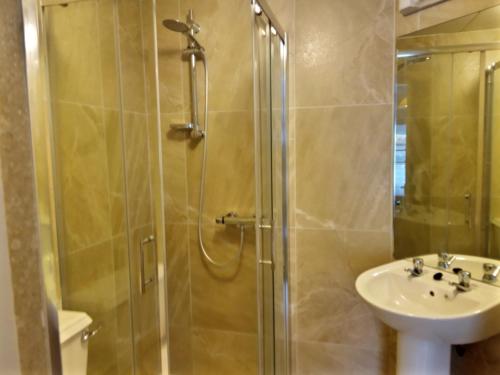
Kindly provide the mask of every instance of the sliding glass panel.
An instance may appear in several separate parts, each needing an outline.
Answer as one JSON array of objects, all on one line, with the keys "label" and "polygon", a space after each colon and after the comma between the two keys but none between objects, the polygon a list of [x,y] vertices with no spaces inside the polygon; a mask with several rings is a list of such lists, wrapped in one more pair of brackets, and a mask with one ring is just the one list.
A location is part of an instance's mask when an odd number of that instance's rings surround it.
[{"label": "sliding glass panel", "polygon": [[[88,374],[157,374],[161,371],[159,307],[159,261],[163,253],[158,254],[157,238],[164,239],[162,218],[153,207],[153,191],[157,195],[156,201],[161,203],[161,190],[153,190],[153,175],[159,180],[158,122],[155,85],[155,60],[147,59],[145,51],[155,52],[154,1],[83,0],[58,3],[54,1],[43,7],[43,30],[47,53],[48,93],[47,136],[54,154],[48,165],[54,165],[53,187],[58,237],[57,255],[52,258],[60,261],[61,305],[64,310],[74,310],[86,313],[93,319],[90,329],[97,333],[89,339]],[[39,179],[38,184],[52,183]],[[56,286],[50,294],[57,295]]]},{"label": "sliding glass panel", "polygon": [[273,182],[272,167],[273,169],[271,106],[271,36],[269,20],[264,13],[255,16],[254,41],[255,45],[256,73],[257,95],[259,99],[257,103],[256,114],[258,118],[257,126],[258,136],[259,159],[260,216],[259,271],[261,300],[260,322],[261,326],[261,364],[264,374],[274,374],[274,302],[273,259],[273,232],[274,228],[273,217]]},{"label": "sliding glass panel", "polygon": [[133,372],[133,348],[131,323],[130,274],[123,151],[119,90],[119,68],[115,54],[115,33],[114,0],[102,0],[64,3],[43,7],[43,15],[50,89],[49,101],[52,114],[51,121],[56,176],[54,182],[59,244],[58,254],[61,266],[62,309],[86,312],[92,319],[91,329],[98,329],[97,334],[89,340],[88,374],[125,374]]},{"label": "sliding glass panel", "polygon": [[154,108],[150,104],[155,102],[155,92],[147,90],[155,81],[148,82],[149,71],[146,58],[147,47],[151,48],[152,30],[147,31],[153,21],[150,0],[117,1],[118,33],[118,47],[121,72],[120,86],[121,110],[121,118],[123,126],[124,154],[124,162],[128,216],[127,229],[129,234],[128,243],[130,251],[130,269],[133,316],[134,343],[137,374],[156,374],[161,371],[160,334],[158,294],[157,239],[153,204],[151,167],[154,161],[150,141],[156,134],[151,134],[156,128]]}]

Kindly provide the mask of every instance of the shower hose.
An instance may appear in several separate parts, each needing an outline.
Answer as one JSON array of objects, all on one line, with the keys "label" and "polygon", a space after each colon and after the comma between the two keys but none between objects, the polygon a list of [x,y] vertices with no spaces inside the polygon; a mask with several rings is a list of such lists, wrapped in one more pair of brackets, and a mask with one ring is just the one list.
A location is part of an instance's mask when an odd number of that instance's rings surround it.
[{"label": "shower hose", "polygon": [[239,248],[235,255],[225,262],[219,262],[213,259],[208,253],[203,241],[203,222],[205,199],[205,192],[206,172],[208,148],[209,121],[208,118],[208,66],[205,54],[202,54],[202,59],[204,67],[205,83],[205,96],[204,127],[202,166],[200,185],[199,205],[198,226],[198,237],[199,245],[203,255],[210,264],[217,267],[225,267],[234,262],[240,260],[244,246],[245,230],[244,225],[239,225],[240,233],[240,241]]}]

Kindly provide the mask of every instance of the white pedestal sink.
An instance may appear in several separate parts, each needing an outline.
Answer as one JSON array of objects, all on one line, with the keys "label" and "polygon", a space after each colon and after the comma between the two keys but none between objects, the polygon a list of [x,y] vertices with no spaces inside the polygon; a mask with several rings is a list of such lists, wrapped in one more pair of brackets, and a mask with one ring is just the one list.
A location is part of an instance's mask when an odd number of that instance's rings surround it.
[{"label": "white pedestal sink", "polygon": [[444,273],[444,280],[437,281],[432,277],[438,270],[425,267],[422,275],[417,277],[409,277],[409,273],[405,272],[405,268],[411,268],[412,264],[405,260],[400,260],[364,272],[356,279],[356,290],[360,295],[373,309],[377,317],[385,323],[398,331],[397,375],[420,375],[424,374],[441,375],[448,375],[450,370],[450,353],[452,344],[465,344],[483,340],[500,333],[500,288],[471,280],[471,289],[466,292],[455,293],[456,288],[448,283],[458,281],[457,275]]}]

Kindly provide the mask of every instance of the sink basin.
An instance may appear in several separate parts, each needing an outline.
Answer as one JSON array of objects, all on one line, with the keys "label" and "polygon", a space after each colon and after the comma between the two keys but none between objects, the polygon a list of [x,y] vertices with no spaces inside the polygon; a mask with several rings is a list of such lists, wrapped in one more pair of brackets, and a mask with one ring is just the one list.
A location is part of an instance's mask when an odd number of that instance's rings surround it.
[{"label": "sink basin", "polygon": [[500,333],[500,288],[472,280],[470,291],[456,293],[456,288],[448,283],[458,281],[458,276],[445,272],[442,281],[437,281],[432,277],[439,271],[425,265],[422,276],[412,277],[404,270],[413,266],[406,260],[400,260],[364,272],[356,279],[356,290],[360,295],[372,308],[379,319],[398,331],[398,361],[397,370],[398,374],[449,374],[451,345],[470,343],[483,340]]}]

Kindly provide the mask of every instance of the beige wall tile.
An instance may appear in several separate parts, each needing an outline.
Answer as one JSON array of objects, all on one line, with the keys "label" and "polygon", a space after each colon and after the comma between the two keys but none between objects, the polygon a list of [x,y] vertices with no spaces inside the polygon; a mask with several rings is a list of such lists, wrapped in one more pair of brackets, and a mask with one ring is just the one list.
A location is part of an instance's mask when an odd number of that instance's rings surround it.
[{"label": "beige wall tile", "polygon": [[157,333],[153,330],[143,333],[138,342],[136,347],[137,349],[137,354],[138,360],[137,373],[148,375],[153,375],[161,373],[160,362],[160,348],[158,344],[159,340]]},{"label": "beige wall tile", "polygon": [[343,105],[374,103],[389,103],[393,100],[391,96],[392,74],[390,67],[393,61],[393,32],[391,25],[394,4],[390,1],[382,0],[367,2],[353,2],[317,0],[313,1],[296,0],[296,106]]},{"label": "beige wall tile", "polygon": [[[208,137],[208,154],[207,161],[204,217],[207,222],[213,223],[216,217],[235,210],[241,216],[250,216],[255,214],[254,156],[253,147],[254,130],[253,129],[252,116],[251,112],[221,112],[209,114],[210,127]],[[198,213],[200,180],[203,144],[194,142],[189,142],[187,151],[188,193],[190,222],[196,222]]]},{"label": "beige wall tile", "polygon": [[406,204],[412,204],[422,206],[426,206],[430,204],[430,199],[433,185],[431,184],[432,176],[431,161],[436,155],[431,153],[432,145],[433,124],[436,123],[437,127],[442,126],[446,126],[448,122],[448,118],[432,118],[423,117],[419,118],[406,118],[407,130],[407,152],[406,156],[408,172],[406,176],[405,187],[404,207],[407,208]]},{"label": "beige wall tile", "polygon": [[433,227],[424,223],[417,222],[408,217],[399,217],[394,219],[394,257],[397,259],[414,256],[416,254],[421,254],[430,253],[432,249],[438,249],[442,247],[442,243],[438,244],[437,243],[431,244],[431,230]]},{"label": "beige wall tile", "polygon": [[[180,34],[169,30],[163,26],[162,22],[166,19],[177,19],[184,20],[185,15],[180,13],[180,2],[176,1],[161,1],[157,3],[157,25],[159,72],[160,107],[162,113],[175,113],[182,112],[184,108],[184,103],[183,70],[182,66],[188,63],[182,59],[182,50],[187,47],[187,42],[185,37]],[[186,82],[186,89],[189,87]]]},{"label": "beige wall tile", "polygon": [[366,106],[297,110],[296,118],[297,192],[297,226],[305,228],[319,228],[338,229],[345,228],[363,230],[387,230],[390,225],[390,184],[391,156],[389,152],[391,145],[391,105]]},{"label": "beige wall tile", "polygon": [[[223,268],[213,267],[204,260],[198,244],[197,229],[196,225],[190,225],[190,232],[191,291],[192,295],[192,304],[193,326],[197,328],[215,329],[256,333],[257,329],[257,324],[255,252],[255,233],[250,228],[246,230],[245,243],[240,261]],[[205,225],[203,236],[205,247],[210,256],[221,262],[227,261],[236,255],[239,249],[240,239],[240,231],[235,228],[228,228]]]},{"label": "beige wall tile", "polygon": [[[407,89],[406,104],[408,107],[408,115],[412,117],[427,117],[448,116],[450,109],[450,94],[451,86],[449,82],[453,80],[452,61],[452,56],[448,54],[436,54],[429,60],[417,63],[409,63],[404,70],[399,70],[398,83],[404,84],[408,85]],[[398,65],[398,69],[403,68]]]},{"label": "beige wall tile", "polygon": [[45,13],[48,56],[50,62],[49,67],[51,86],[51,95],[53,99],[62,100],[75,103],[94,105],[100,105],[102,98],[100,82],[101,78],[100,51],[96,2],[79,2],[67,7],[55,6],[46,8]]},{"label": "beige wall tile", "polygon": [[129,270],[129,248],[128,239],[124,233],[112,238],[113,259],[115,286],[115,292],[117,304],[128,303],[130,293]]},{"label": "beige wall tile", "polygon": [[108,172],[106,142],[104,125],[101,111],[93,107],[81,105],[59,103],[55,107],[53,114],[56,137],[56,155],[59,172],[60,190],[64,220],[64,246],[67,252],[88,247],[111,238],[110,205],[109,201]]},{"label": "beige wall tile", "polygon": [[172,115],[163,115],[161,119],[162,125],[162,146],[164,195],[165,201],[165,219],[167,223],[186,223],[188,218],[188,204],[187,157],[189,137],[187,133],[175,131],[169,128],[171,124],[184,122],[184,117],[181,115],[177,117]]},{"label": "beige wall tile", "polygon": [[152,222],[152,199],[151,192],[150,159],[148,139],[148,119],[146,115],[126,111],[123,115],[123,128],[125,140],[125,162],[129,217],[131,228],[135,228]]},{"label": "beige wall tile", "polygon": [[[169,302],[169,325],[182,327],[189,330],[191,326],[191,304],[190,271],[189,236],[187,224],[167,224],[166,228],[167,248],[167,283]],[[186,332],[187,336],[191,333]]]},{"label": "beige wall tile", "polygon": [[114,12],[114,6],[115,2],[112,0],[101,0],[97,2],[98,28],[98,33],[100,47],[99,52],[101,78],[99,78],[102,89],[102,105],[107,108],[119,109],[120,105],[120,97],[119,92],[120,88],[119,81],[119,68],[117,60],[117,55],[115,46],[117,36],[115,31],[118,30]]},{"label": "beige wall tile", "polygon": [[[202,0],[185,0],[181,2],[180,16],[183,20],[189,9],[193,9],[195,19],[201,26],[201,30],[197,37],[206,50],[209,64],[209,102],[210,110],[217,111],[251,111],[253,98],[252,93],[253,84],[252,77],[252,28],[250,5],[246,0],[213,0],[209,2]],[[188,112],[190,107],[188,65],[184,62],[184,83],[185,107]],[[203,77],[201,63],[198,76],[199,88],[203,87]],[[203,96],[200,89],[200,109]]]},{"label": "beige wall tile", "polygon": [[313,375],[346,374],[393,374],[394,362],[389,353],[383,350],[364,349],[343,345],[312,342],[297,342],[297,368],[295,374]]},{"label": "beige wall tile", "polygon": [[113,271],[114,271],[113,258],[113,247],[111,241],[104,241],[106,242],[65,255],[64,266],[65,272],[63,286],[65,295],[63,299],[64,304],[64,308],[80,311],[86,311],[96,322],[98,319],[97,314],[113,309],[115,305],[115,293]]},{"label": "beige wall tile", "polygon": [[483,74],[482,71],[479,52],[471,53],[458,53],[453,55],[453,59],[452,102],[454,115],[461,116],[470,115],[478,117],[479,105],[479,97],[480,83],[478,78]]},{"label": "beige wall tile", "polygon": [[120,119],[120,115],[118,111],[104,110],[103,112],[104,120],[108,177],[110,213],[110,217],[113,236],[124,233],[126,224],[126,216],[125,180],[123,162],[123,148],[122,125]]},{"label": "beige wall tile", "polygon": [[388,233],[366,232],[341,232],[326,230],[305,230],[297,229],[296,292],[297,299],[295,308],[296,320],[294,339],[298,341],[321,341],[367,348],[383,348],[390,338],[390,330],[375,317],[369,307],[358,295],[354,287],[355,279],[361,272],[390,260],[390,243]]},{"label": "beige wall tile", "polygon": [[267,2],[275,16],[278,18],[278,21],[285,30],[285,32],[289,33],[293,32],[295,20],[294,15],[295,6],[294,1],[284,0],[268,0]]},{"label": "beige wall tile", "polygon": [[172,327],[170,330],[170,342],[171,344],[169,350],[169,367],[172,374],[186,375],[193,374],[193,367],[194,365],[192,345],[192,335],[191,330],[188,330],[184,327]]},{"label": "beige wall tile", "polygon": [[118,12],[120,55],[122,82],[122,105],[126,111],[133,111],[142,113],[146,113],[146,94],[144,62],[144,55],[142,34],[140,2],[137,0],[125,0],[118,2]]},{"label": "beige wall tile", "polygon": [[258,365],[257,338],[256,334],[245,334],[215,330],[196,329],[193,337],[194,359],[194,373],[208,375],[232,374],[245,375],[254,375],[258,373]]},{"label": "beige wall tile", "polygon": [[370,232],[346,231],[344,234],[344,245],[346,253],[347,253],[349,266],[355,277],[359,276],[361,273],[390,261],[392,257],[392,240],[390,231],[384,232]]},{"label": "beige wall tile", "polygon": [[191,340],[192,332],[191,328],[192,324],[191,317],[191,292],[189,254],[189,239],[188,226],[185,224],[168,224],[166,227],[167,272],[168,308],[170,353],[169,362],[170,369],[173,374],[191,374],[193,370],[193,364]]},{"label": "beige wall tile", "polygon": [[101,244],[64,255],[64,268],[62,284],[63,290],[63,308],[68,310],[81,311],[87,312],[92,319],[94,327],[101,326],[101,330],[89,344],[88,370],[90,374],[103,374],[107,371],[116,372],[116,357],[117,323],[115,289],[113,245],[109,240]]}]

